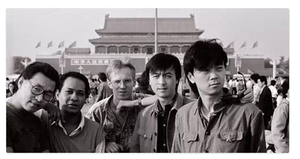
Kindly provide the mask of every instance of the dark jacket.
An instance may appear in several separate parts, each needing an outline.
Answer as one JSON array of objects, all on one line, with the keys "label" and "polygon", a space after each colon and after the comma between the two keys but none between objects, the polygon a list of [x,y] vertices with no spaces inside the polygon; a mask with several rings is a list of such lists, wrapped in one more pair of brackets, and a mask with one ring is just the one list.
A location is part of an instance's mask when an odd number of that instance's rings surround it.
[{"label": "dark jacket", "polygon": [[264,116],[264,123],[266,129],[268,127],[268,123],[270,122],[271,117],[273,114],[272,99],[272,95],[270,89],[266,86],[265,86],[262,91],[259,97],[259,100],[258,105],[259,109],[263,112]]}]

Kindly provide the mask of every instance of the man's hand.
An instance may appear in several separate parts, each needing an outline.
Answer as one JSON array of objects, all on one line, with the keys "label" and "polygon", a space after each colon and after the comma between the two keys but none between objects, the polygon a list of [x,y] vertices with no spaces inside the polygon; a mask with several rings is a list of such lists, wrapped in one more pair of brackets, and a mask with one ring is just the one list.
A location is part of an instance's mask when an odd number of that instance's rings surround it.
[{"label": "man's hand", "polygon": [[120,148],[120,146],[114,142],[107,142],[106,146],[105,147],[105,152],[108,153],[112,153],[119,152]]},{"label": "man's hand", "polygon": [[247,88],[246,90],[241,92],[242,93],[245,95],[240,99],[241,104],[242,103],[249,103],[253,102],[254,96],[253,92],[251,88]]},{"label": "man's hand", "polygon": [[50,122],[51,124],[54,123],[58,124],[59,120],[63,119],[62,118],[62,116],[60,110],[57,105],[54,104],[49,102],[43,109],[46,110],[49,115],[50,119]]}]

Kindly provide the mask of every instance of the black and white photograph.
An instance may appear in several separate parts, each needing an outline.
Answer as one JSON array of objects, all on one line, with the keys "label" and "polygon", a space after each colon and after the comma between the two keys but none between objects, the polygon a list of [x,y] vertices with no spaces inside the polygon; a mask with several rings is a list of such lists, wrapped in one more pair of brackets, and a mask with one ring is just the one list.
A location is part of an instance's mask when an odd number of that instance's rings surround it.
[{"label": "black and white photograph", "polygon": [[[283,153],[287,154],[291,153],[290,138],[290,96],[289,85],[290,81],[291,9],[285,6],[269,8],[254,7],[250,8],[202,8],[195,5],[194,8],[168,8],[160,7],[142,8],[113,8],[35,8],[9,7],[5,8],[5,41],[6,105],[5,109],[6,125],[5,137],[6,148],[5,153],[177,153]],[[296,121],[291,122],[297,127]]]}]

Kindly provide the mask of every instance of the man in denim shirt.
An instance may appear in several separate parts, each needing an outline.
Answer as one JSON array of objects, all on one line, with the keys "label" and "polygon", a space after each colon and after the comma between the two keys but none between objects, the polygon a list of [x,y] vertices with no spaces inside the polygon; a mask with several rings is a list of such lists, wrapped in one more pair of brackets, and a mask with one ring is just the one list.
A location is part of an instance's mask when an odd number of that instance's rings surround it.
[{"label": "man in denim shirt", "polygon": [[225,96],[222,89],[225,77],[225,69],[227,61],[227,56],[222,47],[214,40],[203,41],[201,40],[196,42],[189,48],[184,57],[184,62],[183,62],[185,74],[194,93],[198,96],[197,100],[182,107],[178,112],[176,116],[175,127],[175,131],[172,152],[204,152],[208,153],[223,152],[266,152],[264,130],[263,116],[261,111],[252,103],[241,104],[237,99],[230,96]]},{"label": "man in denim shirt", "polygon": [[157,98],[156,102],[149,106],[145,108],[139,113],[132,138],[131,137],[130,150],[132,152],[170,152],[171,150],[173,140],[174,132],[175,116],[179,108],[190,101],[182,96],[176,92],[181,74],[181,66],[178,58],[174,56],[169,54],[160,53],[155,55],[151,58],[147,64],[145,72],[143,74],[149,82],[153,91],[154,91]]}]

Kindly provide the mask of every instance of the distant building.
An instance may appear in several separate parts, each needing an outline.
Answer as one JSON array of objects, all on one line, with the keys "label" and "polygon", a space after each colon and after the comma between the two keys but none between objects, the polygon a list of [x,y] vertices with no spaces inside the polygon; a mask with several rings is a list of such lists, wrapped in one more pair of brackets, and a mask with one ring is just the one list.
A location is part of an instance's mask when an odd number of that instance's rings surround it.
[{"label": "distant building", "polygon": [[[49,63],[61,73],[61,65],[65,64],[64,71],[76,71],[93,75],[105,70],[110,61],[116,59],[124,57],[128,59],[135,65],[137,73],[144,71],[145,65],[149,59],[153,56],[155,49],[154,50],[155,28],[155,18],[112,18],[106,15],[103,29],[97,29],[96,32],[99,36],[99,38],[89,39],[89,42],[94,45],[95,52],[92,53],[90,48],[66,48],[63,62],[61,59],[61,53],[57,53],[53,55],[36,55],[36,61],[41,61]],[[200,37],[204,30],[196,28],[194,17],[192,14],[189,18],[158,18],[158,53],[169,53],[178,57],[182,64],[184,54],[191,44],[201,39]],[[244,55],[242,58],[242,66],[239,70],[245,73],[250,70],[254,72],[258,72],[264,69],[264,61],[263,56]],[[235,50],[232,48],[224,48],[224,51],[228,54],[229,60],[227,68],[227,75],[232,75],[236,73],[235,60]]]}]

